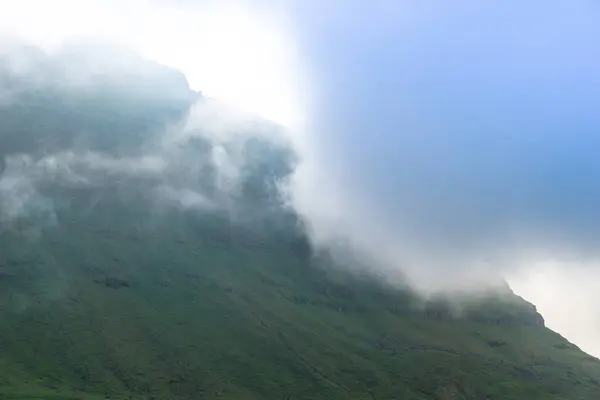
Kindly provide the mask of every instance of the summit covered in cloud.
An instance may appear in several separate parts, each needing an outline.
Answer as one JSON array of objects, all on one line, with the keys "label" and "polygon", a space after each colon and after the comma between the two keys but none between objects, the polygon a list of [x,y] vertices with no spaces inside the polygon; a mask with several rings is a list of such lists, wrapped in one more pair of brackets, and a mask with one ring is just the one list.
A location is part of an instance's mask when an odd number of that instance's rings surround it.
[{"label": "summit covered in cloud", "polygon": [[[483,4],[462,0],[450,6],[411,1],[395,2],[378,1],[368,8],[360,1],[332,1],[321,7],[315,1],[255,2],[232,1],[219,16],[234,15],[229,21],[244,21],[245,28],[259,26],[240,16],[250,11],[291,32],[294,40],[269,42],[270,46],[248,46],[243,37],[264,38],[269,35],[215,36],[215,42],[202,41],[190,22],[217,3],[206,1],[207,9],[184,2],[167,7],[166,3],[138,1],[127,3],[127,15],[133,16],[127,30],[118,24],[99,35],[119,38],[168,64],[181,66],[182,73],[167,72],[160,67],[138,70],[125,53],[99,48],[86,52],[79,45],[55,54],[58,69],[27,64],[35,49],[11,59],[13,72],[20,73],[26,86],[66,81],[80,93],[68,101],[80,102],[84,86],[98,79],[94,68],[108,68],[122,77],[113,88],[140,83],[132,93],[147,102],[141,120],[155,116],[166,122],[155,132],[143,131],[144,143],[135,140],[117,145],[117,164],[101,150],[110,144],[110,135],[95,143],[87,126],[75,126],[76,135],[44,141],[53,151],[39,152],[27,159],[7,158],[6,175],[18,165],[77,165],[84,158],[112,171],[133,170],[138,174],[167,176],[175,164],[186,178],[176,177],[177,186],[165,188],[159,194],[171,199],[181,195],[185,204],[212,204],[204,194],[189,193],[190,172],[201,169],[201,159],[218,166],[214,181],[229,194],[246,167],[240,161],[239,132],[270,132],[258,148],[276,137],[293,156],[294,162],[276,188],[278,195],[300,218],[315,247],[336,248],[392,279],[407,280],[425,292],[452,287],[478,288],[508,278],[527,291],[528,284],[520,279],[549,262],[568,275],[571,268],[596,273],[599,215],[597,211],[600,165],[597,158],[599,116],[595,109],[600,90],[596,74],[600,60],[594,39],[600,33],[596,20],[600,11],[593,4],[554,2]],[[219,64],[238,82],[250,70],[253,82],[263,81],[269,66],[281,66],[274,75],[304,89],[287,91],[283,98],[302,97],[306,122],[285,130],[234,118],[232,110],[212,105],[194,106],[198,94],[187,89],[184,77],[215,74],[213,81],[228,82],[225,76],[200,66],[211,65],[210,51],[224,45],[233,55],[235,48],[261,48],[259,53],[239,52],[238,62]],[[62,32],[42,23],[26,37],[39,41],[46,37],[58,40],[82,30],[77,23],[66,19]],[[201,124],[203,138],[218,146],[203,158],[194,158],[190,142],[194,124]],[[139,32],[151,32],[141,16],[155,22],[165,40],[147,40]],[[253,88],[257,100],[266,93],[280,93],[272,88],[239,85],[246,100]],[[118,8],[93,2],[89,5],[108,21]],[[283,61],[287,48],[301,60],[303,75]],[[11,154],[21,154],[33,137],[19,134]],[[167,98],[173,114],[158,116],[152,107]],[[7,105],[19,93],[7,89],[0,102]],[[14,8],[15,21],[27,21],[27,10]],[[6,28],[24,32],[25,28],[5,21]],[[169,80],[169,84],[153,87],[147,83]],[[279,49],[272,61],[265,49]],[[240,61],[264,60],[251,66]]]}]

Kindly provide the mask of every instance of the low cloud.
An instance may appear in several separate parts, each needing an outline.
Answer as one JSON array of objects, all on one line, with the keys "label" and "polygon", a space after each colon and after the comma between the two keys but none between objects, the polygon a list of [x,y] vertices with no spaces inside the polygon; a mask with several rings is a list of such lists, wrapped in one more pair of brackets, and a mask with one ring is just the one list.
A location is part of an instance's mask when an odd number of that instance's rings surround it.
[{"label": "low cloud", "polygon": [[[282,127],[232,108],[189,89],[183,75],[132,53],[126,55],[130,62],[113,67],[105,60],[106,67],[96,65],[90,69],[86,59],[106,58],[115,54],[110,46],[98,48],[95,42],[86,47],[84,41],[69,50],[71,63],[67,63],[62,55],[49,54],[16,42],[6,56],[8,61],[30,53],[29,67],[9,68],[1,71],[7,75],[7,85],[15,89],[13,98],[7,98],[0,110],[6,118],[4,128],[0,130],[0,146],[3,165],[0,181],[1,216],[5,222],[45,212],[53,213],[53,203],[43,192],[49,184],[72,188],[112,188],[118,193],[140,191],[157,206],[173,206],[213,212],[232,212],[244,195],[246,182],[255,169],[266,163],[288,162],[284,153],[291,145]],[[53,74],[45,74],[45,65],[53,65]],[[31,118],[23,117],[22,109],[31,114]],[[70,70],[80,70],[74,79]]]},{"label": "low cloud", "polygon": [[[600,238],[598,204],[600,200],[600,164],[597,156],[599,116],[594,108],[600,96],[596,71],[600,62],[593,39],[600,31],[595,21],[600,10],[590,5],[535,2],[527,5],[510,2],[491,5],[461,0],[451,7],[408,1],[385,8],[375,8],[361,12],[336,2],[307,29],[298,24],[304,50],[317,87],[312,108],[307,161],[298,174],[298,207],[311,223],[317,240],[325,243],[343,235],[387,269],[401,269],[418,286],[426,290],[459,284],[478,286],[526,268],[526,263],[539,256],[593,266],[600,255],[595,244]],[[306,21],[316,10],[308,5],[297,7],[298,21]],[[397,23],[390,15],[398,16],[404,23]]]},{"label": "low cloud", "polygon": [[[317,14],[315,1],[285,3],[313,80],[309,91],[313,97],[306,111],[310,117],[301,134],[281,134],[281,129],[205,98],[192,107],[189,113],[157,131],[136,151],[124,150],[108,155],[86,142],[57,149],[50,154],[31,155],[35,173],[81,184],[93,184],[119,176],[152,181],[158,197],[177,200],[179,206],[209,208],[236,200],[253,156],[246,151],[249,140],[258,134],[265,142],[293,148],[299,161],[282,195],[302,216],[315,245],[351,247],[355,258],[365,258],[390,276],[403,275],[425,291],[450,286],[477,286],[519,272],[527,262],[537,257],[590,262],[599,256],[595,247],[600,216],[596,211],[600,193],[596,188],[600,170],[594,150],[599,145],[595,129],[600,121],[593,107],[600,95],[595,76],[599,61],[593,40],[600,32],[592,17],[597,10],[578,5],[568,8],[559,4],[482,5],[464,0],[452,7],[428,5],[411,1],[364,10],[355,3],[333,2]],[[128,57],[116,57],[117,63],[95,63],[96,59],[111,60],[104,51],[73,58],[122,77],[147,73]],[[82,43],[75,43],[54,54],[61,66]],[[13,70],[31,76],[27,57],[15,60]],[[550,21],[560,20],[567,29],[557,29]],[[205,176],[211,182],[198,182],[197,176]],[[78,84],[97,81],[77,78]]]}]

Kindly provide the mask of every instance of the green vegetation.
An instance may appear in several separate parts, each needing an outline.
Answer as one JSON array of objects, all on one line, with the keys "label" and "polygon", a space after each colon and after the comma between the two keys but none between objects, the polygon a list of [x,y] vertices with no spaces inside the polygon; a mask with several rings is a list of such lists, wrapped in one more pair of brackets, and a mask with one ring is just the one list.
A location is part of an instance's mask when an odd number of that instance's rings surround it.
[{"label": "green vegetation", "polygon": [[[274,152],[261,141],[248,141],[246,151],[263,154],[247,169],[246,184],[233,205],[238,213],[233,221],[225,211],[196,210],[152,202],[151,189],[158,182],[137,177],[91,187],[66,185],[59,181],[37,181],[35,207],[17,216],[1,219],[0,240],[0,399],[328,399],[479,400],[592,399],[600,397],[600,362],[547,328],[533,306],[511,293],[492,293],[473,302],[440,299],[425,302],[404,289],[390,287],[372,277],[347,272],[333,265],[326,254],[312,254],[295,216],[276,203],[270,182],[288,173],[282,152]],[[72,122],[76,128],[59,132],[68,137],[86,125],[88,134],[101,135],[107,127],[98,119],[81,117],[76,106],[56,119],[49,103],[35,113],[23,97],[16,108],[5,107],[1,114],[30,138]],[[110,100],[100,113],[127,121],[133,109],[138,119],[112,132],[117,143],[126,135],[128,152],[149,132],[160,131],[172,118],[186,110],[171,110],[164,115],[138,108],[124,110]],[[211,194],[210,182],[187,175],[184,183]],[[39,152],[41,145],[31,141],[19,151]],[[115,146],[99,139],[99,148],[110,153]],[[149,122],[139,116],[148,114],[161,120]],[[0,130],[0,135],[11,140],[10,132]],[[21,115],[37,115],[36,119],[17,117]]]},{"label": "green vegetation", "polygon": [[[405,294],[372,281],[318,267],[290,245],[275,242],[254,243],[231,234],[233,227],[222,220],[220,227],[203,225],[203,217],[174,212],[148,226],[142,213],[118,224],[115,217],[72,213],[59,215],[59,223],[33,236],[15,231],[2,233],[0,268],[0,340],[2,373],[0,387],[5,397],[58,398],[81,398],[82,394],[116,397],[281,399],[361,399],[366,398],[447,399],[591,399],[600,393],[600,364],[556,334],[517,315],[500,323],[493,319],[474,322],[466,317],[449,318],[430,313]],[[128,210],[113,205],[115,216]]]}]

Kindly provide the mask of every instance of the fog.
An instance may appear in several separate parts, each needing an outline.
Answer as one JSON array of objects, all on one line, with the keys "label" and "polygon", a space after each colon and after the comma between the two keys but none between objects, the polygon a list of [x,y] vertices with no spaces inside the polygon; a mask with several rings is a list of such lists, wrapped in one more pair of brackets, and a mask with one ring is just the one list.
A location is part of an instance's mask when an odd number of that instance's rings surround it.
[{"label": "fog", "polygon": [[[266,135],[292,146],[301,160],[282,192],[304,219],[315,246],[347,245],[390,275],[399,271],[424,292],[451,287],[479,288],[503,279],[540,307],[550,326],[576,337],[586,348],[594,348],[593,337],[580,334],[597,326],[589,306],[590,296],[575,297],[576,284],[596,275],[598,260],[600,162],[596,156],[600,118],[594,108],[600,99],[600,55],[594,39],[600,35],[598,6],[588,2],[507,2],[491,4],[462,0],[447,6],[415,1],[392,2],[378,1],[366,9],[364,2],[265,1],[193,2],[128,1],[122,6],[112,2],[23,2],[9,10],[1,20],[9,44],[18,37],[60,57],[65,41],[82,36],[117,43],[153,60],[182,70],[193,88],[222,99],[217,112],[205,104],[163,131],[142,151],[113,158],[64,148],[38,159],[9,158],[3,185],[27,175],[16,166],[33,165],[31,176],[39,176],[39,168],[72,179],[90,179],[95,170],[122,172],[165,177],[165,169],[179,162],[180,170],[197,171],[201,166],[182,145],[198,130],[216,146],[209,163],[218,166],[216,181],[222,194],[231,197],[245,164],[236,148],[238,131],[256,131],[256,113],[284,125]],[[156,196],[191,207],[210,209],[224,202],[191,189],[184,177],[160,183]],[[111,53],[87,66],[133,71],[132,65]],[[35,81],[26,57],[12,58],[14,70]],[[67,80],[85,86],[92,70],[84,68]],[[31,191],[30,180],[12,184],[26,198]],[[14,203],[6,208],[15,214],[25,208]],[[85,159],[86,174],[76,167]],[[553,293],[563,294],[557,303]]]},{"label": "fog", "polygon": [[[600,99],[600,82],[597,77],[600,53],[593,39],[600,34],[598,5],[587,1],[479,2],[465,0],[446,5],[415,1],[377,2],[367,9],[361,1],[330,2],[325,9],[302,4],[295,10],[298,20],[311,21],[310,28],[299,28],[300,43],[316,89],[309,113],[312,143],[311,162],[302,178],[307,188],[301,204],[306,214],[313,215],[314,230],[329,237],[341,234],[351,237],[354,243],[390,269],[400,268],[423,290],[457,284],[476,287],[503,276],[521,294],[538,305],[549,326],[567,334],[587,349],[598,349],[592,334],[598,327],[592,308],[594,292],[585,282],[598,274],[599,215],[598,211],[600,166],[596,152],[600,122],[595,106]],[[318,190],[320,197],[310,196]]]}]

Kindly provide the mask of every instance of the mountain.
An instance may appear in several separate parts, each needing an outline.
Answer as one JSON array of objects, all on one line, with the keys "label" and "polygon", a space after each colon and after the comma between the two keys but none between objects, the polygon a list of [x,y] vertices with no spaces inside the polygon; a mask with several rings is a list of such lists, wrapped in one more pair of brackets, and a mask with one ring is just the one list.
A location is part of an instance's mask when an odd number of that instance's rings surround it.
[{"label": "mountain", "polygon": [[[600,362],[546,327],[535,307],[505,287],[473,296],[438,296],[426,300],[406,287],[392,286],[380,277],[345,264],[327,250],[312,248],[301,218],[290,208],[278,186],[292,174],[296,158],[284,139],[277,139],[277,127],[262,121],[232,118],[229,112],[189,89],[182,74],[132,56],[118,70],[94,63],[94,79],[83,79],[96,56],[77,47],[57,56],[28,52],[27,69],[4,67],[2,83],[6,95],[0,108],[0,149],[4,167],[0,179],[0,399],[342,399],[591,399],[600,397]],[[104,60],[113,52],[103,47]],[[79,71],[74,83],[69,71]]]}]

